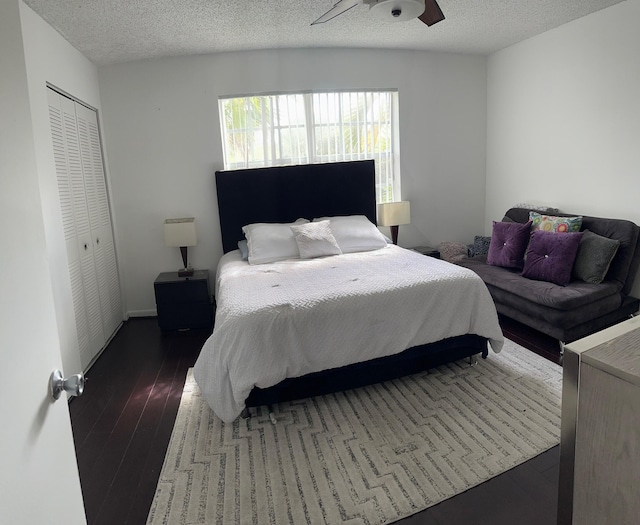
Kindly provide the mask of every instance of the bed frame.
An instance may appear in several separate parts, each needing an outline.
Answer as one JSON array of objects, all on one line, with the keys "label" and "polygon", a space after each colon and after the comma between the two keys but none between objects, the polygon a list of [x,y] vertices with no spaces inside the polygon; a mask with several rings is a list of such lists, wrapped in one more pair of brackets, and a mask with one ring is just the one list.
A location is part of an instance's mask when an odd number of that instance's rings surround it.
[{"label": "bed frame", "polygon": [[[244,238],[242,226],[257,222],[292,222],[301,217],[310,219],[323,216],[364,215],[376,225],[376,209],[374,160],[360,161],[236,170],[216,172],[216,184],[223,249],[225,253],[237,249],[237,243]],[[469,334],[415,347],[395,355],[284,380],[275,386],[264,389],[254,388],[247,399],[246,407],[261,406],[355,388],[407,375],[478,354],[487,357],[487,339],[473,334]]]}]

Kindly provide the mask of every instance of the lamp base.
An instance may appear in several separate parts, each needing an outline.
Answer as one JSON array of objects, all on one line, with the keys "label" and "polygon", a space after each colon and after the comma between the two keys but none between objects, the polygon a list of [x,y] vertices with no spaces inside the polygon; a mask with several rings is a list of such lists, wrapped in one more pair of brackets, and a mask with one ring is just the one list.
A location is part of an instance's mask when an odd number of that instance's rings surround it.
[{"label": "lamp base", "polygon": [[189,277],[194,275],[194,269],[192,268],[186,268],[178,270],[178,277]]},{"label": "lamp base", "polygon": [[394,245],[397,245],[398,235],[399,226],[397,225],[392,225],[391,227],[390,225],[390,230],[392,238],[392,241]]}]

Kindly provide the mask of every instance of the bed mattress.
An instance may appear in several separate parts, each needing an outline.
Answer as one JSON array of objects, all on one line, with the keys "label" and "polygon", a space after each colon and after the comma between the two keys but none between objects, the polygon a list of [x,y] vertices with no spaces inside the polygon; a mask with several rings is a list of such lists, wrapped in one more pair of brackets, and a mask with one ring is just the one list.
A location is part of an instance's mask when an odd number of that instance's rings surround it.
[{"label": "bed mattress", "polygon": [[214,331],[203,347],[194,368],[194,375],[205,399],[217,415],[224,421],[233,421],[245,407],[245,400],[254,386],[266,388],[288,378],[395,354],[412,347],[466,334],[476,334],[486,338],[495,352],[500,351],[504,340],[493,301],[484,283],[473,271],[393,245],[383,249],[310,260],[291,260],[261,265],[250,265],[242,260],[238,250],[224,254],[219,264],[216,279],[217,312]]}]

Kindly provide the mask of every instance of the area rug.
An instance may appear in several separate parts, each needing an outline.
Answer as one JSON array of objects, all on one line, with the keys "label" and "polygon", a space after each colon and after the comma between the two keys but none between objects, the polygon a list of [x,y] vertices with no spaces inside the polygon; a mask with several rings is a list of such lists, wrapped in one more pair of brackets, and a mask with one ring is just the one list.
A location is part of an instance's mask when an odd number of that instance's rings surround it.
[{"label": "area rug", "polygon": [[372,386],[274,406],[277,423],[273,425],[266,410],[225,425],[204,402],[189,370],[175,425],[147,523],[176,525],[205,524],[385,524],[404,518],[477,485],[559,444],[562,368],[507,340],[503,351],[471,366],[464,360],[426,372]]}]

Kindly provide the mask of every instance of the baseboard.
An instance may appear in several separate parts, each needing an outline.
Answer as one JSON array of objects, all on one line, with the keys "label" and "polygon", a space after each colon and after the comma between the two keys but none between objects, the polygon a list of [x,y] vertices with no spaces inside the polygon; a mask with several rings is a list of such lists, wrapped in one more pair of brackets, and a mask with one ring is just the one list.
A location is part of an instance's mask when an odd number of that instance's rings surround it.
[{"label": "baseboard", "polygon": [[122,327],[123,323],[121,322],[107,340],[104,345],[99,352],[95,355],[86,368],[83,373],[87,373],[94,364],[106,349],[115,336]]},{"label": "baseboard", "polygon": [[127,314],[127,318],[144,317],[157,317],[157,310],[155,309],[150,309],[148,310],[142,310],[128,311]]}]

